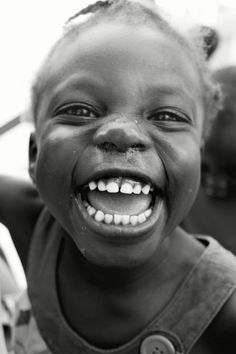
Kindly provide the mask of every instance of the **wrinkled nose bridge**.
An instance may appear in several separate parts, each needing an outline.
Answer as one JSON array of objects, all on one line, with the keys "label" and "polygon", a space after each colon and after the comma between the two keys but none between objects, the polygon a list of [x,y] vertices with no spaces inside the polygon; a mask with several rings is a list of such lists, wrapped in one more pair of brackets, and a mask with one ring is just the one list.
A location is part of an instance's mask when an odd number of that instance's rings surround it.
[{"label": "wrinkled nose bridge", "polygon": [[105,123],[96,133],[94,137],[94,144],[100,148],[106,150],[110,149],[119,151],[124,152],[129,149],[146,150],[150,145],[150,139],[147,134],[143,131],[136,121],[128,121],[121,118]]}]

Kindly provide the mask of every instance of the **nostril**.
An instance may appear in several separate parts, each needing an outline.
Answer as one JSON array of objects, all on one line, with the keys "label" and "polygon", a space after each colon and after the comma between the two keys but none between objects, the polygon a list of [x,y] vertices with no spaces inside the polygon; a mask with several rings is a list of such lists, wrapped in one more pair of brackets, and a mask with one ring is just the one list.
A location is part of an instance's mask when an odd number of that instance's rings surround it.
[{"label": "nostril", "polygon": [[131,149],[141,151],[145,150],[145,145],[141,143],[137,143],[130,146]]},{"label": "nostril", "polygon": [[101,150],[108,151],[113,151],[117,150],[117,146],[114,143],[110,142],[104,142],[98,145],[98,146]]},{"label": "nostril", "polygon": [[145,145],[141,143],[131,144],[133,145],[127,146],[124,143],[122,148],[118,146],[114,143],[110,142],[104,142],[102,143],[97,145],[99,149],[100,149],[107,152],[119,151],[123,151],[122,152],[131,150],[134,151],[144,151],[145,149]]}]

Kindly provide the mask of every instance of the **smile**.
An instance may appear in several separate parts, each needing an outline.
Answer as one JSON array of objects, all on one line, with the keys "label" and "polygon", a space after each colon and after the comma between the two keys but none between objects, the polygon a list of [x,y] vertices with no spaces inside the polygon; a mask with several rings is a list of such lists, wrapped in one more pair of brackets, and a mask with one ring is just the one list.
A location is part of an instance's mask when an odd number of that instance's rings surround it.
[{"label": "smile", "polygon": [[91,180],[81,189],[80,198],[84,207],[88,215],[96,222],[100,224],[113,225],[120,227],[134,227],[146,223],[152,215],[155,201],[160,198],[157,198],[157,190],[152,184],[132,178],[124,177],[116,177],[100,178],[96,180]]}]

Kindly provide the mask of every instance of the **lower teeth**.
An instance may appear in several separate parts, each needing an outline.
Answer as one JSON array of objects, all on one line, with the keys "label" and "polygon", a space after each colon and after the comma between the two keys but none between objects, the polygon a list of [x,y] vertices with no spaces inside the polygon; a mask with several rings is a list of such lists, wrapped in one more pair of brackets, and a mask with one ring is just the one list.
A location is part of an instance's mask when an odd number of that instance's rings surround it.
[{"label": "lower teeth", "polygon": [[97,210],[86,202],[84,202],[84,205],[87,210],[89,215],[94,218],[97,222],[106,223],[104,224],[123,225],[131,225],[133,226],[144,223],[151,215],[152,213],[152,209],[150,208],[143,212],[138,215],[132,215],[108,214],[104,214],[101,210]]}]

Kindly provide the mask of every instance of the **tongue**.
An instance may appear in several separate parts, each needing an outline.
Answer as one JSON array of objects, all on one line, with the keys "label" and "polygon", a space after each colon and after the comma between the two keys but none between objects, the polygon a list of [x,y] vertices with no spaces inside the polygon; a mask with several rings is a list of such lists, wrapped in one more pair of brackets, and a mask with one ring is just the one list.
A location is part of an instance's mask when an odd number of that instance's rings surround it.
[{"label": "tongue", "polygon": [[105,213],[110,214],[136,215],[137,215],[148,209],[151,202],[151,195],[146,195],[142,194],[138,195],[134,194],[112,193],[96,191],[88,191],[88,200],[91,205],[97,210],[101,210]]}]

